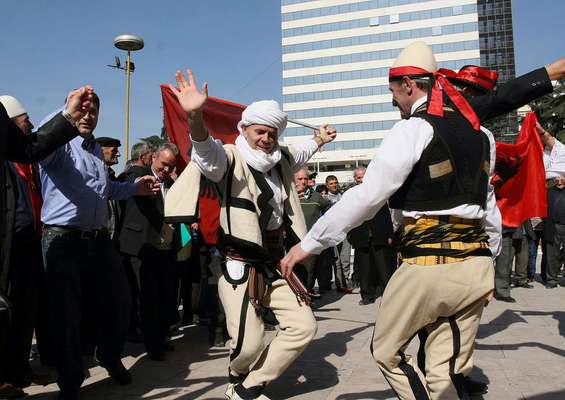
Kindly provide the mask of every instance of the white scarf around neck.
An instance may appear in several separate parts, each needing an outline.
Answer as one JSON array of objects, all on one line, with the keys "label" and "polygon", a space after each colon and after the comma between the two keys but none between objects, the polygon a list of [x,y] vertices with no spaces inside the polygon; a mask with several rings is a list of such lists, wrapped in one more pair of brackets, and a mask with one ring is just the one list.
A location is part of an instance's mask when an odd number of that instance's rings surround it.
[{"label": "white scarf around neck", "polygon": [[281,160],[281,152],[280,148],[277,144],[274,150],[268,154],[260,150],[252,149],[243,134],[240,134],[236,139],[235,143],[236,147],[248,165],[249,165],[254,169],[262,173],[266,173],[276,165]]}]

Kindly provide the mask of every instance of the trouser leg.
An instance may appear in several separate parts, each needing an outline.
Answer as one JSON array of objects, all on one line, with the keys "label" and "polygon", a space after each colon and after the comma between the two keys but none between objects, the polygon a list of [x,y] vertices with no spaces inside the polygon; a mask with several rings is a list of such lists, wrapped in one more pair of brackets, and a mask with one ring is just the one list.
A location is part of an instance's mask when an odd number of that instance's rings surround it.
[{"label": "trouser leg", "polygon": [[228,333],[230,337],[229,345],[230,353],[229,365],[230,381],[235,382],[241,382],[246,377],[250,370],[251,366],[258,356],[263,347],[264,323],[251,304],[249,300],[247,289],[247,282],[236,284],[229,283],[223,275],[219,280],[218,285],[219,296],[221,300],[225,313]]},{"label": "trouser leg", "polygon": [[495,272],[495,290],[498,295],[502,297],[510,297],[510,274],[512,266],[513,255],[512,240],[511,235],[504,234],[502,240],[502,246],[500,254],[496,259]]},{"label": "trouser leg", "polygon": [[132,257],[131,260],[139,280],[140,294],[140,312],[141,328],[146,349],[149,353],[158,354],[163,352],[161,337],[160,320],[161,316],[159,314],[160,307],[159,288],[159,275],[158,268],[160,268],[158,255],[156,250],[147,249],[138,257]]},{"label": "trouser leg", "polygon": [[377,266],[371,263],[371,256],[369,248],[357,248],[355,252],[354,264],[359,272],[359,277],[360,293],[362,300],[368,301],[372,301],[376,299],[377,282],[375,269]]},{"label": "trouser leg", "polygon": [[554,224],[555,232],[553,242],[546,242],[547,256],[547,262],[546,275],[548,284],[558,284],[558,274],[562,264],[562,247],[565,243],[565,225],[558,224]]},{"label": "trouser leg", "polygon": [[[451,316],[463,311],[472,304],[485,301],[488,294],[493,288],[492,260],[488,257],[477,257],[472,259],[458,263],[422,267],[417,265],[403,264],[392,277],[384,292],[379,311],[372,343],[372,353],[381,371],[400,399],[428,399],[431,393],[423,375],[412,358],[404,352],[411,339],[423,328],[429,326],[445,315]],[[433,352],[437,351],[428,337],[426,346],[432,346]],[[445,295],[438,296],[438,292]]]},{"label": "trouser leg", "polygon": [[515,281],[517,285],[527,284],[528,272],[528,244],[526,238],[525,238],[515,240]]},{"label": "trouser leg", "polygon": [[323,251],[319,256],[320,257],[319,264],[319,272],[317,277],[320,290],[330,290],[331,286],[332,270],[333,248],[330,248]]},{"label": "trouser leg", "polygon": [[36,325],[39,306],[39,295],[41,281],[38,276],[43,266],[42,259],[40,238],[34,230],[15,233],[11,253],[9,276],[9,296],[12,303],[13,309],[6,357],[1,360],[7,364],[7,381],[18,386],[25,384],[31,369],[28,361],[31,348],[34,329]]},{"label": "trouser leg", "polygon": [[80,322],[82,315],[81,311],[82,301],[82,287],[81,282],[84,269],[88,268],[88,263],[85,257],[87,250],[84,240],[78,239],[46,229],[42,238],[43,252],[47,274],[49,305],[56,353],[58,374],[58,384],[62,392],[73,393],[77,392],[84,379],[82,360]]},{"label": "trouser leg", "polygon": [[121,264],[120,256],[111,240],[107,238],[101,238],[90,243],[93,260],[97,260],[97,264],[93,271],[93,280],[95,284],[96,291],[94,295],[95,313],[94,318],[97,328],[97,355],[100,360],[107,363],[114,363],[120,360],[127,336],[131,306],[131,300],[126,276]]},{"label": "trouser leg", "polygon": [[481,299],[448,318],[442,317],[426,328],[428,336],[425,345],[426,360],[425,365],[427,386],[432,399],[450,399],[463,398],[465,391],[465,384],[464,377],[469,374],[473,366],[472,356],[474,347],[474,342],[485,303],[485,299]]},{"label": "trouser leg", "polygon": [[280,329],[275,337],[264,350],[243,384],[244,388],[261,387],[279,377],[304,350],[313,338],[316,332],[316,322],[310,307],[299,302],[285,280],[279,279],[272,284],[266,297],[263,302],[264,306],[272,310],[280,324]]},{"label": "trouser leg", "polygon": [[339,256],[341,263],[342,268],[342,272],[344,279],[344,285],[349,286],[351,271],[351,245],[347,239],[346,239],[341,243],[341,247],[339,252]]}]

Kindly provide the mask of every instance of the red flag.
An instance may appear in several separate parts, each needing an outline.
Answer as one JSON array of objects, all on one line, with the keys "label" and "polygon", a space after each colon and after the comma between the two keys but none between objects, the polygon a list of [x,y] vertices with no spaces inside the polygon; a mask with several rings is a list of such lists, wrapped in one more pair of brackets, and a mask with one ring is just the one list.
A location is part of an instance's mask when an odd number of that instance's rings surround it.
[{"label": "red flag", "polygon": [[[226,144],[234,144],[238,135],[237,124],[241,119],[241,115],[246,106],[217,98],[209,97],[203,109],[203,118],[210,135]],[[161,90],[164,109],[164,122],[169,141],[175,144],[179,147],[181,158],[177,166],[177,171],[179,175],[190,160],[190,153],[192,145],[189,135],[189,129],[187,115],[180,105],[176,97],[171,91],[167,85],[161,85]],[[199,229],[206,243],[211,245],[216,244],[219,225],[220,204],[215,188],[205,182],[201,187],[199,203],[200,217]]]},{"label": "red flag", "polygon": [[537,119],[534,113],[528,113],[524,120],[516,144],[496,142],[496,158],[495,175],[492,180],[494,186],[498,206],[501,212],[503,225],[510,227],[518,227],[529,218],[547,216],[547,203],[544,166],[543,161],[543,146],[536,128]]}]

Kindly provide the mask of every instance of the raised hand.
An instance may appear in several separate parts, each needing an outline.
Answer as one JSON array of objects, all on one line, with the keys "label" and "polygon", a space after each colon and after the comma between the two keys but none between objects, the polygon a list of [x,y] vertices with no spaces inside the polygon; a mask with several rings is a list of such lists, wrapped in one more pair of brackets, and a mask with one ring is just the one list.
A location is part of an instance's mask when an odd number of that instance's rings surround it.
[{"label": "raised hand", "polygon": [[90,108],[92,104],[94,91],[91,86],[87,85],[79,88],[70,92],[67,97],[66,110],[74,121],[77,122],[85,115]]},{"label": "raised hand", "polygon": [[203,83],[201,91],[199,91],[194,77],[191,70],[187,70],[188,81],[179,69],[175,75],[177,86],[179,87],[176,87],[169,85],[170,90],[174,93],[183,109],[188,113],[195,111],[201,110],[205,103],[208,97],[207,83]]},{"label": "raised hand", "polygon": [[337,132],[335,128],[328,124],[325,124],[321,126],[319,130],[320,134],[319,135],[322,140],[324,144],[329,143],[335,139],[337,134]]}]

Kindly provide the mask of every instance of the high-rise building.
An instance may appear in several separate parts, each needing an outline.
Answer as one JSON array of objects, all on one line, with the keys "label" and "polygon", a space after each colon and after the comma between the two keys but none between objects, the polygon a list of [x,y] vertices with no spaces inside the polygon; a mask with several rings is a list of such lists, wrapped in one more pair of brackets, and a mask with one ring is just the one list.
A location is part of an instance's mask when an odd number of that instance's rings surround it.
[{"label": "high-rise building", "polygon": [[[329,122],[338,129],[338,138],[313,157],[310,167],[320,172],[319,179],[333,173],[343,180],[351,180],[351,171],[356,165],[367,165],[386,133],[400,117],[398,111],[392,106],[388,86],[388,69],[401,50],[414,40],[422,40],[431,45],[441,67],[457,69],[467,64],[479,65],[481,61],[478,0],[281,0],[283,81],[283,107],[290,117],[314,125]],[[290,123],[283,138],[286,143],[300,141],[312,135],[312,130]],[[493,1],[479,0],[486,10]],[[510,70],[508,75],[513,77],[513,56]],[[488,27],[490,19],[487,15],[485,22]],[[494,41],[499,36],[495,31]]]},{"label": "high-rise building", "polygon": [[[515,65],[512,18],[511,0],[477,0],[478,8],[479,33],[481,62],[481,66],[495,70],[499,73],[498,83],[503,83],[515,77]],[[497,140],[508,141],[514,141],[518,132],[518,117],[516,111],[487,122],[485,125],[496,135]]]}]

